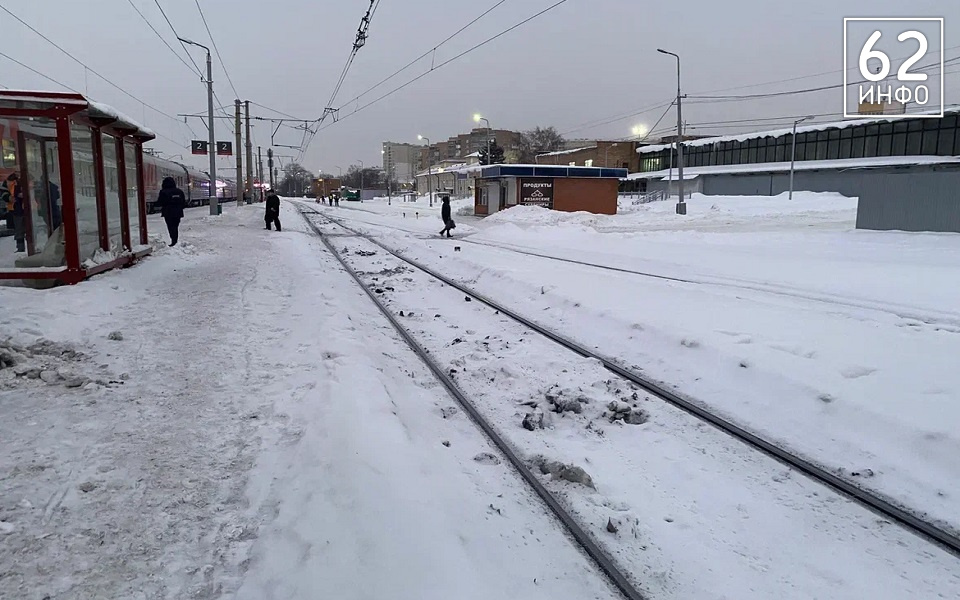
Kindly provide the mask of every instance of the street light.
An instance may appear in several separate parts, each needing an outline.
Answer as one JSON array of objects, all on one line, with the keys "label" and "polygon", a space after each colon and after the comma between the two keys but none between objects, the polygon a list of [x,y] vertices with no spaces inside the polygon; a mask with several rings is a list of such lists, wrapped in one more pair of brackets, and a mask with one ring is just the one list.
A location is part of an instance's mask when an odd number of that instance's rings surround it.
[{"label": "street light", "polygon": [[812,116],[808,116],[795,121],[793,122],[792,138],[791,161],[790,171],[788,200],[792,200],[794,185],[794,167],[795,159],[796,137],[796,133],[797,125],[800,123],[815,118]]},{"label": "street light", "polygon": [[202,48],[206,51],[206,58],[207,74],[206,81],[208,88],[208,148],[210,176],[213,188],[209,203],[211,216],[219,213],[217,193],[215,188],[216,176],[216,148],[214,122],[213,107],[213,94],[212,63],[210,50],[205,46],[187,39],[177,37],[181,42]]},{"label": "street light", "polygon": [[359,193],[361,203],[362,203],[363,189],[363,172],[364,166],[363,161],[358,159],[361,168],[360,169],[360,195]]},{"label": "street light", "polygon": [[683,215],[687,214],[683,185],[683,165],[682,142],[682,122],[681,93],[680,58],[677,54],[658,48],[659,53],[670,55],[675,57],[677,61],[677,94],[676,98],[677,110],[677,155],[678,179],[679,201],[676,207],[676,213]]},{"label": "street light", "polygon": [[430,189],[430,197],[429,206],[432,207],[433,203],[434,194],[433,193],[433,187],[430,182],[430,178],[432,174],[432,164],[430,148],[430,139],[421,135],[418,135],[418,140],[425,141],[427,146],[428,162],[428,176],[427,178],[428,186]]},{"label": "street light", "polygon": [[479,114],[474,114],[474,121],[478,123],[481,121],[485,121],[487,128],[487,157],[488,165],[492,163],[492,158],[490,152],[490,135],[492,131],[489,120],[483,117]]},{"label": "street light", "polygon": [[608,158],[609,153],[609,149],[618,146],[618,143],[613,143],[613,144],[607,147],[605,151],[605,156],[604,167],[608,168],[609,167]]}]

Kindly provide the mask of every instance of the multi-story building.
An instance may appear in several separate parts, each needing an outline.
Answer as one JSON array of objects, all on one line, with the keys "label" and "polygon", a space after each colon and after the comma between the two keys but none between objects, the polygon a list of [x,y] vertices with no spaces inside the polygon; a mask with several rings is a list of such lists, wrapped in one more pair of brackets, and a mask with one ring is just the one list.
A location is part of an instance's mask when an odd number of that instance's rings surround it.
[{"label": "multi-story building", "polygon": [[382,144],[382,167],[388,178],[402,184],[412,184],[419,169],[421,146],[407,143],[397,143],[387,141]]},{"label": "multi-story building", "polygon": [[438,164],[442,161],[465,161],[467,157],[485,148],[488,142],[496,141],[497,145],[503,148],[506,156],[518,152],[521,133],[513,131],[483,128],[475,128],[471,132],[448,138],[448,140],[421,147],[420,156],[420,170],[426,170],[428,166]]}]

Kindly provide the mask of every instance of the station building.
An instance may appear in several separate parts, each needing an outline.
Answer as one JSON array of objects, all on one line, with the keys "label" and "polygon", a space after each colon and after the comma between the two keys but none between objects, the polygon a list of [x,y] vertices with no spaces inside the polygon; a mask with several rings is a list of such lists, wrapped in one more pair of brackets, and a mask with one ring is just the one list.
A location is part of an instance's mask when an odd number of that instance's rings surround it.
[{"label": "station building", "polygon": [[[89,100],[80,94],[0,90],[0,186],[4,186],[7,201],[0,204],[0,281],[20,280],[33,287],[49,287],[58,282],[75,283],[97,273],[128,264],[148,253],[143,156],[143,144],[156,136],[151,131],[104,105]],[[15,202],[13,197],[22,197],[22,202]]]},{"label": "station building", "polygon": [[[882,116],[798,127],[796,135],[794,191],[837,192],[846,196],[859,198],[857,227],[862,229],[960,232],[960,109],[946,110],[943,118]],[[788,190],[793,138],[792,129],[781,129],[731,136],[713,137],[684,142],[684,192],[712,195],[778,195]],[[628,183],[643,191],[662,191],[676,193],[676,145],[661,144],[637,148],[639,172],[627,176]]]}]

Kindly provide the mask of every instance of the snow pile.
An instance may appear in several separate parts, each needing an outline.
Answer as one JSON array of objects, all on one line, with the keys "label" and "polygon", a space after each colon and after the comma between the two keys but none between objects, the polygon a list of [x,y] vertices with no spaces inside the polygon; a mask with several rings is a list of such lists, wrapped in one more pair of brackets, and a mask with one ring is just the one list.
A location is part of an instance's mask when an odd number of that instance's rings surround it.
[{"label": "snow pile", "polygon": [[641,231],[646,229],[724,227],[736,224],[783,222],[795,225],[798,217],[814,221],[830,221],[845,224],[851,227],[855,224],[857,200],[834,193],[803,192],[794,194],[793,200],[789,200],[787,193],[776,196],[709,196],[695,193],[687,202],[688,215],[676,215],[676,199],[635,205],[627,198],[620,198],[618,215],[601,215],[585,212],[561,212],[533,206],[515,206],[487,217],[487,223],[546,227],[569,226],[594,229],[598,231]]}]

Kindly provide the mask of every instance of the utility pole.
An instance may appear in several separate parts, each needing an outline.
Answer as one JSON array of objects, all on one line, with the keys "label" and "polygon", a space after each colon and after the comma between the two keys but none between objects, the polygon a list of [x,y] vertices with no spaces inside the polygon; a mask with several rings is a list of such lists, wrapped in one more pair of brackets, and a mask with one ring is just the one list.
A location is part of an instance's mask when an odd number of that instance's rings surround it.
[{"label": "utility pole", "polygon": [[679,201],[676,207],[676,213],[682,215],[686,215],[687,211],[684,194],[683,159],[682,141],[683,133],[682,109],[681,104],[682,97],[681,92],[681,82],[680,59],[679,55],[662,49],[657,49],[658,52],[676,57],[677,63],[677,94],[676,98],[677,110],[677,159],[678,179]]},{"label": "utility pole", "polygon": [[790,171],[789,180],[789,188],[788,199],[792,200],[794,185],[794,169],[795,161],[796,135],[797,125],[805,121],[813,118],[813,116],[808,116],[795,121],[793,124],[792,134]]},{"label": "utility pole", "polygon": [[219,211],[217,190],[216,165],[216,148],[213,105],[213,95],[212,62],[210,50],[206,46],[183,38],[177,38],[184,43],[203,48],[206,52],[206,58],[207,74],[206,81],[208,89],[208,139],[209,173],[211,181],[210,202],[209,200],[210,211],[210,215],[217,215]]},{"label": "utility pole", "polygon": [[271,191],[274,191],[275,185],[275,175],[273,159],[273,150],[269,147],[267,152],[268,160],[268,171],[270,182],[270,187]]},{"label": "utility pole", "polygon": [[252,146],[250,122],[250,101],[245,101],[246,128],[246,159],[247,163],[246,170],[246,193],[247,191],[246,200],[248,204],[253,202],[253,163]]},{"label": "utility pole", "polygon": [[258,162],[258,177],[261,186],[258,201],[263,199],[263,185],[264,181],[263,172],[263,165],[261,148],[259,145],[257,150]]},{"label": "utility pole", "polygon": [[360,184],[359,199],[362,203],[363,198],[364,178],[364,165],[362,160],[358,160],[360,167]]},{"label": "utility pole", "polygon": [[237,207],[241,206],[243,194],[243,176],[241,148],[242,140],[241,117],[241,100],[235,99],[235,123],[236,141],[235,145],[236,161],[236,185],[235,187],[237,196],[236,201]]}]

